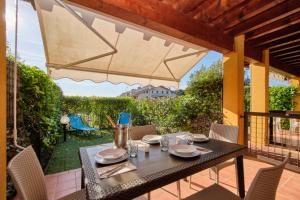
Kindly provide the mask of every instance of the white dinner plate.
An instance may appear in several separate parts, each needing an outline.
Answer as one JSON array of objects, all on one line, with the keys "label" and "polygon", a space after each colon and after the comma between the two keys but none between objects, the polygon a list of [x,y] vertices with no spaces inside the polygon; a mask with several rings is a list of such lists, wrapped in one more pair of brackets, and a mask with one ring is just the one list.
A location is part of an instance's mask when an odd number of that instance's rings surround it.
[{"label": "white dinner plate", "polygon": [[193,153],[189,154],[181,154],[177,152],[171,148],[169,148],[169,153],[178,157],[187,158],[191,158],[196,157],[201,155],[201,152],[199,151],[194,151]]},{"label": "white dinner plate", "polygon": [[100,164],[112,164],[120,162],[126,160],[128,158],[128,154],[127,153],[125,154],[121,157],[117,159],[111,160],[112,159],[108,160],[107,160],[101,157],[99,157],[95,155],[95,161]]},{"label": "white dinner plate", "polygon": [[147,135],[143,137],[142,140],[144,142],[150,144],[156,144],[160,143],[160,141],[162,137],[159,135]]},{"label": "white dinner plate", "polygon": [[205,142],[209,141],[209,139],[206,135],[202,134],[194,134],[194,142]]},{"label": "white dinner plate", "polygon": [[102,158],[106,160],[115,160],[120,158],[126,154],[127,153],[125,149],[117,148],[118,149],[112,148],[108,148],[110,149],[107,149],[97,152],[96,156],[100,158]]}]

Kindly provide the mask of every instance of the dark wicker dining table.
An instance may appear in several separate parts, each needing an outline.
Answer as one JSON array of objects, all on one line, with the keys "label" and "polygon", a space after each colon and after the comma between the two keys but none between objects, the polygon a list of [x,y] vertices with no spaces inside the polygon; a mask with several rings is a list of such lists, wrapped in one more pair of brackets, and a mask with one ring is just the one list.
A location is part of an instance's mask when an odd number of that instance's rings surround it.
[{"label": "dark wicker dining table", "polygon": [[245,195],[243,161],[243,155],[246,151],[247,147],[243,145],[235,144],[211,139],[209,142],[203,143],[193,143],[195,145],[212,150],[212,152],[193,158],[186,159],[173,156],[166,152],[161,151],[160,145],[151,145],[149,153],[145,153],[144,151],[139,151],[137,158],[129,158],[128,160],[136,166],[137,170],[132,171],[116,175],[106,179],[100,179],[96,169],[105,165],[100,165],[95,162],[95,156],[98,151],[113,147],[112,143],[99,145],[95,146],[83,147],[79,149],[79,154],[82,166],[82,187],[85,187],[87,192],[87,199],[94,200],[119,200],[132,199],[146,193],[163,186],[184,178],[200,171],[214,166],[229,159],[236,158],[236,169],[239,195],[243,198]]}]

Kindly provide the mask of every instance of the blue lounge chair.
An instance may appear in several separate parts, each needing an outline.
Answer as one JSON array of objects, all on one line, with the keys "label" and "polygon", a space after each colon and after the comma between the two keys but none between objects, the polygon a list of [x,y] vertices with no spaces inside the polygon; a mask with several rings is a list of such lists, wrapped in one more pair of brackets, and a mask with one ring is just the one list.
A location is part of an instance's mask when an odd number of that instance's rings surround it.
[{"label": "blue lounge chair", "polygon": [[131,113],[123,112],[122,111],[119,115],[118,122],[118,124],[125,125],[129,125],[130,127],[131,123]]},{"label": "blue lounge chair", "polygon": [[74,130],[85,131],[95,131],[100,129],[97,128],[93,128],[85,125],[82,120],[81,116],[77,115],[68,115],[68,116],[70,120],[70,124],[71,128],[76,129]]}]

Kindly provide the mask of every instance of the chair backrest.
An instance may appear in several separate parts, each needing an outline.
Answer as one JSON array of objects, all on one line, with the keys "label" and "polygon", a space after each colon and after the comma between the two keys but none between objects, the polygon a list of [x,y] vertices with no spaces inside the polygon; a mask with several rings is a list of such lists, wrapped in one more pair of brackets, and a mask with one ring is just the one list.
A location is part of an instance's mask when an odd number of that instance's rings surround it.
[{"label": "chair backrest", "polygon": [[215,123],[212,123],[209,134],[209,138],[215,139],[219,140],[233,143],[237,143],[238,139],[238,126],[228,125],[219,124]]},{"label": "chair backrest", "polygon": [[75,129],[81,129],[83,126],[84,128],[84,126],[81,116],[77,115],[68,115],[70,122],[71,127]]},{"label": "chair backrest", "polygon": [[118,124],[125,125],[130,125],[131,121],[131,113],[123,112],[122,111],[119,115]]},{"label": "chair backrest", "polygon": [[250,186],[250,187],[247,194],[245,198],[245,200],[275,200],[276,192],[282,173],[284,168],[290,157],[290,152],[288,155],[282,163],[278,165],[272,167],[264,168],[259,170]]},{"label": "chair backrest", "polygon": [[46,185],[45,183],[44,174],[37,157],[32,147],[30,146],[12,158],[8,165],[8,171],[13,181],[15,187],[18,193],[22,200],[48,200],[47,193]]},{"label": "chair backrest", "polygon": [[133,140],[140,140],[146,135],[155,135],[157,134],[156,127],[155,125],[145,125],[143,126],[133,126],[131,127],[129,133],[130,131],[130,138]]}]

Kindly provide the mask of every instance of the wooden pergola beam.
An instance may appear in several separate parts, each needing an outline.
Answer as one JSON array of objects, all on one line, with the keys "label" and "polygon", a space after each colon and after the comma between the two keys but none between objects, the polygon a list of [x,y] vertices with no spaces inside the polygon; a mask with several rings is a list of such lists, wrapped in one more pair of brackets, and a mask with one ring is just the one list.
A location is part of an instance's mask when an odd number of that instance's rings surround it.
[{"label": "wooden pergola beam", "polygon": [[205,47],[209,49],[221,52],[227,52],[233,50],[233,38],[225,34],[220,30],[209,26],[201,22],[183,14],[160,2],[155,0],[139,1],[141,0],[116,0],[112,1],[106,0],[68,0],[69,3],[75,4],[121,19],[159,32],[197,45]]},{"label": "wooden pergola beam", "polygon": [[256,29],[256,27],[261,26],[265,24],[271,23],[281,18],[283,18],[295,12],[296,12],[300,11],[298,10],[300,6],[300,1],[298,0],[291,0],[284,2],[277,5],[271,9],[267,10],[266,11],[256,15],[251,18],[240,23],[228,29],[229,33],[233,35],[242,34],[250,31]]}]

